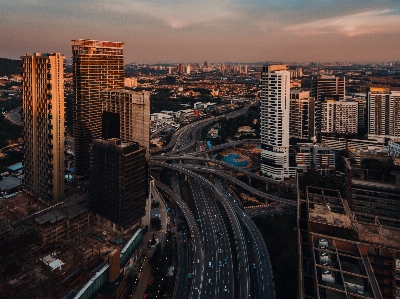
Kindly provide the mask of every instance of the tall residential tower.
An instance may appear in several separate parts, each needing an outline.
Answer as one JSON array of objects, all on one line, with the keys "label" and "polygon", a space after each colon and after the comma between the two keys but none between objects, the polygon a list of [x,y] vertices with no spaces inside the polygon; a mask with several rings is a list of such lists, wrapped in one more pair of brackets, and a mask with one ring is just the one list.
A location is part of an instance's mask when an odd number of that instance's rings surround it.
[{"label": "tall residential tower", "polygon": [[65,119],[64,86],[64,57],[58,53],[45,54],[41,53],[22,55],[22,110],[24,145],[25,150],[24,157],[24,191],[45,202],[52,204],[64,200],[64,165]]},{"label": "tall residential tower", "polygon": [[319,75],[313,78],[312,77],[311,88],[311,97],[315,97],[315,111],[316,133],[317,139],[319,140],[321,139],[322,123],[322,103],[324,100],[324,96],[328,96],[337,95],[339,100],[345,100],[345,77],[338,77],[334,75]]},{"label": "tall residential tower", "polygon": [[400,91],[392,91],[389,86],[369,86],[367,92],[368,125],[368,139],[375,139],[384,141],[385,138],[389,138],[396,139],[400,138]]},{"label": "tall residential tower", "polygon": [[261,169],[263,174],[278,179],[283,179],[289,177],[290,173],[289,168],[289,138],[290,84],[290,72],[286,70],[286,65],[270,65],[263,66],[261,76],[262,85],[261,90]]},{"label": "tall residential tower", "polygon": [[101,92],[105,90],[120,89],[124,89],[124,65],[123,56],[124,44],[120,42],[99,41],[86,39],[81,39],[77,40],[72,40],[72,45],[73,81],[75,97],[74,108],[74,118],[73,131],[75,142],[75,175],[78,177],[85,177],[89,174],[91,157],[91,146],[94,139],[102,137],[102,117]]}]

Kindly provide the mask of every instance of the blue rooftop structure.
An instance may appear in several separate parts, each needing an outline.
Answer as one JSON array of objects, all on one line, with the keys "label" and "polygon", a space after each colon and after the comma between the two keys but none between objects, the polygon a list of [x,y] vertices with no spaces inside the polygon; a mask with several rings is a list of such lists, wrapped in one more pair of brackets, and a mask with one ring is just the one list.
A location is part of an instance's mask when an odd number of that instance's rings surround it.
[{"label": "blue rooftop structure", "polygon": [[14,164],[8,167],[8,170],[13,171],[13,172],[16,171],[22,170],[23,168],[22,162],[21,162]]}]

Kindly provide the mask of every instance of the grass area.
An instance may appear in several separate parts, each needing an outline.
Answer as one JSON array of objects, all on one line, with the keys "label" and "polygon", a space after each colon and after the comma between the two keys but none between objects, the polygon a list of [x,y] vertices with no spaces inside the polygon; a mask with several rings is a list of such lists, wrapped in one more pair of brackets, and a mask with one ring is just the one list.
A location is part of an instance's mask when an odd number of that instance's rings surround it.
[{"label": "grass area", "polygon": [[21,126],[15,125],[5,119],[4,115],[0,114],[0,148],[2,148],[8,145],[13,143],[22,142],[22,135],[23,127]]},{"label": "grass area", "polygon": [[253,218],[254,221],[260,230],[266,242],[268,248],[273,269],[275,287],[276,289],[276,298],[287,298],[285,299],[297,298],[297,290],[298,256],[297,235],[296,230],[297,222],[295,213],[291,214],[286,214],[272,217],[270,216],[257,216]]}]

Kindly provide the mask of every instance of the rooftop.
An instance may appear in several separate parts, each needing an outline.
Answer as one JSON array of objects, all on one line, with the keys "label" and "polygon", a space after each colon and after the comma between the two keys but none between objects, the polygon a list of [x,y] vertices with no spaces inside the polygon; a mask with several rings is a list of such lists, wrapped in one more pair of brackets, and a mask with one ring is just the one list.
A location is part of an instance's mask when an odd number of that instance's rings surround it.
[{"label": "rooftop", "polygon": [[0,181],[0,189],[2,188],[6,189],[10,189],[18,186],[21,185],[21,179],[11,176],[4,178],[1,180]]},{"label": "rooftop", "polygon": [[347,201],[343,200],[340,195],[339,191],[335,190],[323,189],[312,187],[306,187],[306,199],[308,203],[309,207],[309,220],[326,224],[348,228],[352,228],[351,216]]}]

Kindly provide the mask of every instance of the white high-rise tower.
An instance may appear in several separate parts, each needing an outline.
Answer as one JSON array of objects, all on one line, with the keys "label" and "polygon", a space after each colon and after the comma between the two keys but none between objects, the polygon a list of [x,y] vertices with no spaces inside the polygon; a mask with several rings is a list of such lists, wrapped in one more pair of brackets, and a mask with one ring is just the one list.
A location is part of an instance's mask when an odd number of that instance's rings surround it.
[{"label": "white high-rise tower", "polygon": [[261,96],[261,170],[264,175],[272,177],[276,179],[283,179],[290,176],[289,165],[289,121],[290,117],[289,113],[290,109],[290,72],[286,70],[286,65],[270,65],[263,66],[261,76],[262,83]]}]

